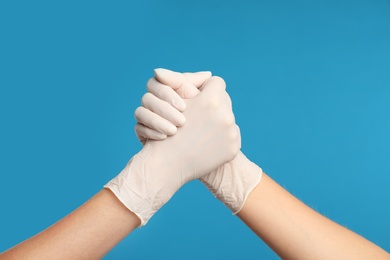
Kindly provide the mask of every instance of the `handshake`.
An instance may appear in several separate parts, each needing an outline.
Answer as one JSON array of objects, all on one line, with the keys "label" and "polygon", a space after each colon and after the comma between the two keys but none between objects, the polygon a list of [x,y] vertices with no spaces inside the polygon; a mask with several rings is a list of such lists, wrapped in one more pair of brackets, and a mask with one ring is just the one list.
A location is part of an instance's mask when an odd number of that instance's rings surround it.
[{"label": "handshake", "polygon": [[235,122],[231,100],[226,91],[225,81],[221,77],[212,76],[210,72],[186,73],[179,73],[164,69],[156,69],[154,78],[150,79],[147,84],[147,92],[142,99],[142,105],[136,109],[135,116],[138,122],[135,129],[138,138],[144,146],[140,152],[133,156],[121,173],[103,187],[111,190],[122,203],[140,219],[140,226],[145,225],[148,221],[183,185],[192,180],[199,179],[213,194],[236,214],[241,210],[249,194],[261,180],[262,170],[248,159],[240,152],[241,140],[239,128]]}]

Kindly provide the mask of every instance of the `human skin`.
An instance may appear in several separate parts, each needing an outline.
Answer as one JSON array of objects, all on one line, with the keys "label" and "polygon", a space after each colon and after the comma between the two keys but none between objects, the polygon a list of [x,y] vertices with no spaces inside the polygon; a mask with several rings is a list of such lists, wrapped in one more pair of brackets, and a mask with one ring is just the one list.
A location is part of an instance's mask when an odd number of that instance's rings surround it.
[{"label": "human skin", "polygon": [[[240,139],[239,130],[235,124],[234,117],[231,110],[231,101],[225,90],[225,82],[216,76],[208,80],[208,86],[197,100],[192,98],[186,105],[186,126],[178,130],[174,137],[163,141],[147,141],[145,147],[133,158],[137,157],[138,163],[133,165],[134,159],[128,164],[133,167],[134,171],[128,171],[129,182],[122,182],[125,193],[125,188],[145,190],[145,197],[140,198],[141,209],[150,208],[154,211],[146,217],[135,210],[133,212],[122,204],[123,198],[105,188],[79,208],[49,228],[1,254],[0,259],[100,259],[120,241],[142,223],[140,219],[146,222],[173,194],[180,186],[193,179],[200,177],[216,167],[234,158],[240,149]],[[210,156],[204,152],[207,147],[209,152],[219,156]],[[129,196],[131,201],[137,200],[138,196]],[[136,179],[136,184],[130,183],[130,179]]]},{"label": "human skin", "polygon": [[323,216],[306,205],[295,197],[265,174],[263,174],[262,180],[250,194],[242,210],[238,213],[238,217],[274,250],[282,259],[375,259],[380,260],[390,259],[390,255],[381,248],[361,236]]},{"label": "human skin", "polygon": [[[278,255],[284,259],[390,259],[390,255],[381,248],[361,236],[323,216],[306,205],[284,189],[264,173],[262,179],[258,185],[251,191],[243,207],[238,213],[238,217],[274,250]],[[185,74],[179,75],[168,71],[170,77],[164,77],[164,85],[159,84],[160,88],[168,87],[172,84],[176,86],[184,86],[180,81],[184,81],[193,80],[194,84],[185,84],[186,89],[180,88],[185,93],[196,93],[195,88],[201,85],[195,74]],[[146,130],[149,127],[137,125],[136,130],[141,130],[138,135],[145,139],[152,138]],[[165,90],[166,95],[160,95],[167,103],[171,103],[171,101],[174,96],[171,92]],[[161,107],[154,107],[153,109],[160,112],[160,117],[166,115]],[[153,125],[160,125],[157,120]]]},{"label": "human skin", "polygon": [[1,254],[0,259],[29,259],[33,260],[56,259],[100,259],[125,237],[133,231],[140,223],[140,219],[133,213],[126,208],[115,196],[112,192],[106,189],[103,189],[87,202],[70,214],[47,229]]}]

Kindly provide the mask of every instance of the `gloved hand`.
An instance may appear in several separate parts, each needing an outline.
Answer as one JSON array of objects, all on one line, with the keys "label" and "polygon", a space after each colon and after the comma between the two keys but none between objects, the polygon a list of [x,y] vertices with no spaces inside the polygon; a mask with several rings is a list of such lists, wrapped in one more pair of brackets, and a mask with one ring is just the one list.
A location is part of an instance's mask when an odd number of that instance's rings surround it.
[{"label": "gloved hand", "polygon": [[[171,198],[176,191],[188,181],[199,178],[225,163],[233,159],[239,151],[241,143],[239,129],[235,122],[230,99],[225,90],[225,83],[220,77],[210,77],[203,86],[203,91],[194,98],[185,101],[186,108],[183,114],[186,120],[185,124],[179,129],[175,135],[162,141],[146,141],[142,150],[132,158],[120,174],[104,186],[112,191],[125,206],[139,217],[141,221],[141,226],[146,224],[152,215]],[[149,115],[138,109],[137,115],[142,117]]]},{"label": "gloved hand", "polygon": [[[188,98],[192,98],[200,93],[199,88],[201,89],[204,83],[211,77],[211,73],[206,72],[190,73],[179,73],[164,69],[155,69],[155,77],[148,81],[147,88],[149,92],[145,94],[142,100],[143,107],[139,107],[136,111],[135,116],[138,122],[135,128],[136,133],[141,142],[148,139],[154,139],[163,140],[169,135],[173,135],[176,128],[185,125],[182,115],[179,111],[183,111],[185,107],[174,105],[180,103],[178,96]],[[249,194],[260,181],[262,174],[262,170],[255,164],[248,160],[242,152],[239,152],[237,156],[231,161],[215,169],[200,179],[214,195],[236,214],[241,210]],[[139,110],[146,110],[149,112],[138,113]]]},{"label": "gloved hand", "polygon": [[135,114],[138,123],[136,126],[136,135],[143,145],[146,141],[145,137],[149,138],[152,140],[163,140],[169,135],[176,133],[178,126],[184,126],[185,118],[181,112],[185,109],[186,105],[183,98],[188,98],[196,96],[200,91],[192,86],[195,84],[200,87],[204,83],[211,78],[211,72],[197,72],[196,74],[190,73],[177,73],[175,77],[171,77],[170,87],[167,86],[161,87],[159,82],[154,78],[152,78],[148,81],[146,86],[148,91],[142,98],[142,105],[136,109]]}]

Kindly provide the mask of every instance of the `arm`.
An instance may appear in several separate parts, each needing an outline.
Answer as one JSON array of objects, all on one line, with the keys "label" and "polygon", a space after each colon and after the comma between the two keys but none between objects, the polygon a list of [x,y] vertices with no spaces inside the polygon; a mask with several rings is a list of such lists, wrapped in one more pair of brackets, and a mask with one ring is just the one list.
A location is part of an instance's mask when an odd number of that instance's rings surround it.
[{"label": "arm", "polygon": [[[257,176],[261,175],[261,169],[247,160],[243,154],[239,153],[237,157],[226,165],[203,177],[208,179],[207,187],[224,203],[234,212],[238,208],[238,216],[261,238],[278,254],[285,259],[390,259],[389,255],[379,247],[351,231],[331,221],[305,205],[264,174],[260,182]],[[200,83],[191,85],[187,84],[180,84],[184,77],[175,72],[163,70],[157,75],[164,84],[150,84],[148,90],[156,94],[164,90],[168,93],[170,87],[177,89],[174,85],[192,87],[200,87]],[[138,135],[145,139],[154,138],[150,133],[151,130],[161,132],[156,126],[163,123],[156,120],[153,125],[144,125],[135,129]],[[158,111],[162,117],[171,122],[175,115],[155,102],[154,106],[148,105],[152,110]],[[166,94],[158,97],[168,102],[174,95]],[[235,192],[243,196],[231,196],[230,192]],[[196,77],[196,73],[186,75],[189,81],[189,76]],[[224,187],[223,192],[219,195],[220,187]],[[249,194],[246,200],[245,195]]]},{"label": "arm", "polygon": [[390,255],[382,249],[364,238],[328,219],[304,204],[275,182],[265,174],[263,174],[262,180],[250,194],[244,206],[238,215],[243,222],[249,227],[273,249],[278,255],[284,259],[390,259]]},{"label": "arm", "polygon": [[[154,214],[158,210],[172,197],[177,190],[187,182],[201,177],[213,169],[233,159],[237,154],[241,145],[239,130],[235,123],[229,96],[225,90],[225,83],[221,78],[213,77],[205,83],[202,93],[185,103],[186,109],[183,114],[187,123],[173,136],[163,141],[145,140],[145,145],[141,151],[133,156],[121,173],[104,186],[108,189],[103,190],[74,212],[46,230],[0,255],[0,259],[99,259],[137,226],[145,225]],[[149,114],[147,110],[140,109],[136,114],[141,115]],[[176,133],[177,129],[169,127],[165,129]]]},{"label": "arm", "polygon": [[1,254],[0,259],[100,259],[127,235],[135,229],[140,223],[139,218],[130,211],[107,189],[103,189],[83,205],[79,208],[52,226],[42,232]]}]

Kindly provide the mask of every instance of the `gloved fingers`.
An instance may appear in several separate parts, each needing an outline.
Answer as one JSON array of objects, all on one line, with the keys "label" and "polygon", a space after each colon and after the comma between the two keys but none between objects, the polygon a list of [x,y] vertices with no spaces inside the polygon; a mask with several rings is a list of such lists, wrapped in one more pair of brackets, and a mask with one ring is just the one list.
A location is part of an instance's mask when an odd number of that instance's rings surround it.
[{"label": "gloved fingers", "polygon": [[159,68],[154,70],[155,76],[156,79],[160,82],[165,85],[167,85],[174,89],[179,96],[185,99],[191,98],[197,96],[195,95],[199,94],[199,90],[195,87],[194,86],[190,80],[181,73],[175,72],[170,70]]},{"label": "gloved fingers", "polygon": [[173,124],[167,120],[149,110],[144,107],[140,106],[135,111],[134,115],[137,121],[145,126],[150,128],[158,132],[168,135],[172,135],[176,133],[177,129],[177,127]]},{"label": "gloved fingers", "polygon": [[179,95],[180,94],[176,93],[174,89],[173,89],[169,86],[165,85],[160,82],[155,78],[151,78],[147,83],[146,87],[149,92],[153,94],[160,99],[165,101],[167,102],[180,111],[184,111],[186,105],[185,103]]},{"label": "gloved fingers", "polygon": [[184,115],[168,103],[165,101],[158,98],[154,95],[153,94],[148,92],[143,96],[142,101],[142,105],[146,108],[172,123],[176,126],[183,126],[185,122],[185,118]]},{"label": "gloved fingers", "polygon": [[149,128],[139,123],[137,123],[134,129],[135,129],[136,134],[137,138],[141,141],[142,144],[145,144],[148,139],[155,140],[163,140],[167,138],[167,135],[164,134]]},{"label": "gloved fingers", "polygon": [[188,72],[182,74],[197,88],[200,88],[207,80],[211,78],[212,74],[210,71],[199,71],[201,72],[190,73]]}]

